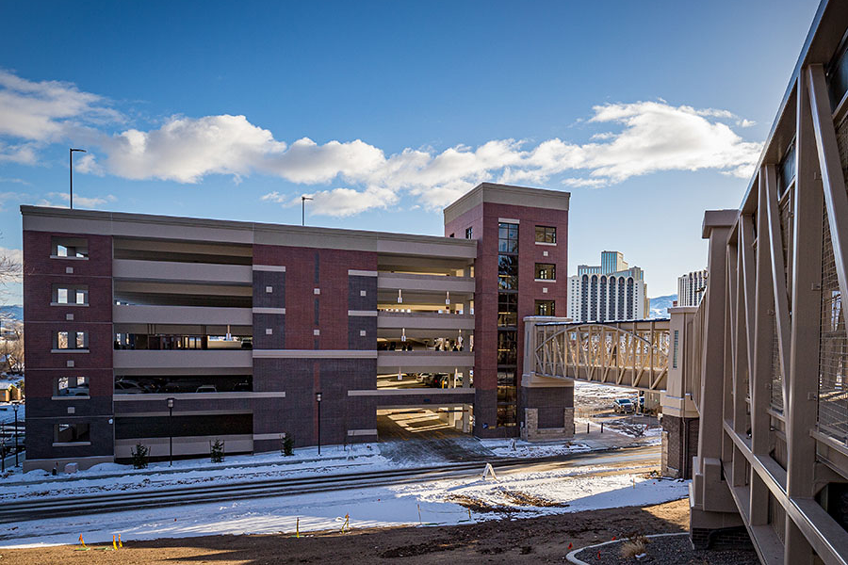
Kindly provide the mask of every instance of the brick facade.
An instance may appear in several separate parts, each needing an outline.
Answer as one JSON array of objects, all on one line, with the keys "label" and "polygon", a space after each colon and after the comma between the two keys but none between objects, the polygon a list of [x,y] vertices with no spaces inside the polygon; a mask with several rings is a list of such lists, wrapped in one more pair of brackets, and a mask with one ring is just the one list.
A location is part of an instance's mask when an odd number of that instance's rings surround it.
[{"label": "brick facade", "polygon": [[[24,312],[27,379],[27,460],[111,458],[113,454],[112,373],[112,242],[109,236],[52,232],[25,232],[23,237],[24,257]],[[53,285],[62,283],[88,286],[88,305],[53,304]],[[89,377],[89,397],[74,397],[53,401],[59,377]],[[71,238],[87,240],[88,257],[84,259],[53,256],[55,239],[60,242]],[[88,345],[84,350],[57,350],[57,333],[61,332],[86,332]],[[88,440],[72,443],[58,441],[58,425],[89,425]]]},{"label": "brick facade", "polygon": [[[474,434],[480,437],[504,437],[504,431],[496,429],[497,415],[498,291],[498,232],[501,219],[509,223],[518,222],[518,307],[516,384],[517,390],[516,412],[520,423],[524,409],[538,407],[525,396],[525,388],[521,386],[521,372],[524,353],[524,317],[535,315],[536,300],[554,300],[556,313],[562,316],[566,311],[567,289],[567,255],[568,211],[486,202],[481,205],[470,209],[445,225],[445,236],[465,237],[466,229],[471,228],[473,237],[479,239],[477,258],[475,265],[475,362],[474,383],[476,391]],[[538,406],[543,423],[559,419],[563,408],[573,405],[573,391],[566,394],[565,389],[546,389],[536,399],[549,394],[558,399],[559,405]],[[557,245],[536,244],[535,237],[535,226],[555,227],[557,231]],[[535,279],[535,263],[550,263],[556,265],[557,279],[537,283]],[[518,437],[520,426],[516,425],[506,432],[513,437]]]},{"label": "brick facade", "polygon": [[[690,479],[692,471],[692,458],[697,456],[697,450],[699,430],[698,418],[681,418],[663,414],[662,420],[664,449],[664,466],[662,470],[663,476],[678,478]],[[688,437],[684,438],[684,427]]]}]

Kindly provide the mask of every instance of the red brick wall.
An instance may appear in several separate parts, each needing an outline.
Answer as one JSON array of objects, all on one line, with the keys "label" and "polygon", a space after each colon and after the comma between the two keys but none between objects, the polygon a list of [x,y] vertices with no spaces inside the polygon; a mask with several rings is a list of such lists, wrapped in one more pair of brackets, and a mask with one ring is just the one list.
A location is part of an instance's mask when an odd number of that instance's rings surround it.
[{"label": "red brick wall", "polygon": [[[43,387],[39,384],[36,371],[43,369],[67,369],[67,360],[74,360],[74,371],[64,371],[70,376],[74,373],[81,375],[87,369],[112,369],[113,338],[112,333],[112,246],[111,237],[79,234],[58,234],[24,231],[24,302],[25,342],[28,395],[37,394]],[[89,307],[52,306],[52,283],[87,284],[89,288]],[[52,236],[84,237],[88,239],[89,259],[83,260],[50,258]],[[90,353],[51,353],[54,331],[88,331]],[[112,385],[110,376],[108,383],[91,382],[92,392],[98,391],[111,397]],[[74,321],[66,321],[66,314],[73,314]],[[68,267],[73,268],[73,274],[65,273]]]},{"label": "red brick wall", "polygon": [[[254,245],[254,265],[281,265],[286,267],[285,280],[285,305],[286,349],[313,349],[317,339],[319,349],[336,350],[348,350],[348,309],[349,282],[348,269],[377,271],[377,254],[370,252],[260,245]],[[319,298],[319,325],[315,325],[314,301]],[[319,281],[315,280],[316,258],[318,263]],[[320,329],[320,336],[313,336],[313,329]],[[314,295],[314,288],[320,288],[320,295]]]},{"label": "red brick wall", "polygon": [[[521,319],[535,313],[535,300],[554,300],[557,316],[564,316],[566,312],[567,286],[567,258],[568,212],[556,210],[501,204],[486,203],[463,214],[445,226],[445,236],[454,233],[456,237],[464,237],[466,227],[473,227],[473,237],[479,240],[475,270],[475,388],[479,391],[494,391],[497,387],[497,322],[498,300],[498,228],[499,218],[519,219],[518,363],[517,382],[519,387],[523,363],[524,325]],[[536,262],[557,264],[557,282],[538,283],[534,281]],[[557,246],[537,245],[535,241],[535,225],[553,226],[557,228]],[[491,406],[474,406],[479,422],[481,414],[490,426],[494,425]],[[494,397],[490,394],[478,394],[478,399]],[[548,287],[548,292],[543,294],[543,287]],[[543,257],[546,250],[549,257]]]},{"label": "red brick wall", "polygon": [[[110,456],[113,452],[112,407],[113,384],[112,285],[112,241],[110,236],[24,231],[24,307],[26,371],[27,375],[27,450],[29,459],[60,457]],[[91,446],[52,447],[53,425],[66,421],[91,424]],[[52,400],[55,378],[81,376],[88,377],[90,398],[58,401]],[[51,305],[53,283],[63,283],[89,286],[89,306]],[[51,258],[53,236],[60,237],[87,238],[89,251],[89,260]],[[58,331],[84,331],[88,333],[88,353],[52,353],[54,333]],[[66,320],[66,314],[73,314],[74,320]],[[67,367],[68,361],[74,361],[74,368]],[[73,273],[65,272],[72,267]]]}]

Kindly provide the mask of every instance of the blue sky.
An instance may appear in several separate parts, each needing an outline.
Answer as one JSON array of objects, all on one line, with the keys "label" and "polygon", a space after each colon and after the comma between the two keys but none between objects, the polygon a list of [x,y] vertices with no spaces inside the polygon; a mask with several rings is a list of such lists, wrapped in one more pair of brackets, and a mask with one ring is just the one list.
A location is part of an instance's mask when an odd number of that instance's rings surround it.
[{"label": "blue sky", "polygon": [[818,3],[814,0],[706,2],[314,2],[304,3],[142,2],[4,2],[0,9],[0,246],[13,255],[21,242],[19,204],[64,205],[68,186],[67,147],[82,146],[91,152],[78,160],[75,188],[76,207],[299,224],[301,194],[315,195],[306,217],[310,225],[442,234],[441,207],[483,179],[572,191],[569,274],[581,263],[597,263],[601,249],[620,249],[630,263],[644,267],[651,297],[676,292],[676,275],[705,266],[706,247],[699,237],[703,210],[738,206]]}]

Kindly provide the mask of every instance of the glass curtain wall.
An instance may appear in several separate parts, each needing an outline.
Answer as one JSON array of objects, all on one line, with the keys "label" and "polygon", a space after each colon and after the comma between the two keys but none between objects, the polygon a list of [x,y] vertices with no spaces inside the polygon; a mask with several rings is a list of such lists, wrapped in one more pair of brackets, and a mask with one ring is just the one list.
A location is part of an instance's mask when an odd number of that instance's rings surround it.
[{"label": "glass curtain wall", "polygon": [[497,344],[498,396],[497,427],[512,427],[516,425],[517,417],[517,383],[516,378],[517,366],[518,310],[518,238],[519,224],[499,223],[498,254],[498,339]]}]

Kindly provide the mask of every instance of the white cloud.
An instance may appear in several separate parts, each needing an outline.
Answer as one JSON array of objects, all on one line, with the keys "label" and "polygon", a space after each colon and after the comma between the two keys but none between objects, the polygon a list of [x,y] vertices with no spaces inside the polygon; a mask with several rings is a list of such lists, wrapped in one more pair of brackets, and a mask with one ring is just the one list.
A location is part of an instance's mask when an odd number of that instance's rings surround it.
[{"label": "white cloud", "polygon": [[0,141],[0,163],[13,163],[31,165],[36,162],[35,146],[31,143],[25,143],[17,145],[8,145]]},{"label": "white cloud", "polygon": [[[129,129],[115,133],[104,132],[104,122],[118,122],[123,118],[100,96],[80,91],[75,85],[54,81],[32,82],[0,70],[0,136],[15,140],[11,144],[0,139],[0,162],[34,163],[39,145],[72,134],[99,153],[82,155],[76,163],[79,173],[110,174],[129,179],[157,179],[196,184],[210,174],[232,175],[237,182],[253,173],[277,176],[297,184],[319,188],[310,192],[312,213],[343,216],[396,205],[405,194],[413,198],[416,203],[432,210],[444,206],[481,181],[494,180],[505,183],[544,184],[552,182],[574,187],[597,187],[618,183],[633,177],[663,171],[692,171],[709,169],[737,177],[748,177],[759,155],[762,144],[745,141],[731,127],[745,128],[755,124],[724,109],[673,106],[664,100],[598,105],[581,127],[598,128],[584,144],[556,138],[535,143],[513,139],[495,139],[474,147],[459,144],[439,152],[429,148],[407,148],[391,154],[362,140],[317,142],[305,137],[288,144],[275,138],[271,131],[251,123],[244,115],[218,115],[195,118],[173,115],[155,130]],[[286,205],[299,202],[300,191],[287,194],[270,193],[262,199]],[[82,205],[98,206],[108,202],[101,199],[77,200]]]},{"label": "white cloud", "polygon": [[0,177],[0,183],[13,183],[31,186],[31,183],[23,179],[11,177]]},{"label": "white cloud", "polygon": [[107,156],[104,165],[108,172],[129,179],[155,178],[186,183],[195,183],[208,174],[246,175],[260,167],[268,157],[282,152],[286,148],[284,143],[274,141],[271,132],[253,125],[243,116],[219,115],[196,119],[180,117],[170,118],[161,128],[147,132],[131,129],[112,137],[102,140],[101,144]]},{"label": "white cloud", "polygon": [[67,134],[68,130],[82,122],[101,123],[108,121],[120,121],[121,114],[108,107],[108,101],[101,96],[81,91],[73,84],[59,81],[31,81],[21,78],[10,72],[0,69],[0,135],[6,135],[31,141],[57,141]]},{"label": "white cloud", "polygon": [[[662,101],[598,105],[588,123],[613,126],[612,130],[595,133],[588,144],[576,144],[555,138],[533,145],[528,142],[510,139],[489,141],[475,148],[459,145],[438,153],[430,149],[407,149],[387,157],[382,150],[363,141],[317,143],[305,137],[289,145],[275,140],[271,132],[251,124],[244,116],[211,116],[203,118],[173,118],[159,129],[148,132],[127,130],[102,145],[107,155],[105,166],[110,173],[127,178],[158,178],[194,184],[208,174],[231,174],[241,177],[255,171],[279,176],[299,185],[318,185],[340,180],[351,186],[310,192],[312,213],[343,216],[395,205],[406,192],[430,210],[446,205],[481,181],[543,184],[562,172],[583,173],[588,177],[568,177],[561,182],[572,187],[598,187],[660,171],[713,169],[736,176],[748,176],[762,145],[745,141],[721,120],[736,118],[726,110],[673,106]],[[270,193],[262,199],[287,205],[299,204],[301,195]]]},{"label": "white cloud", "polygon": [[737,120],[736,125],[742,128],[746,128],[755,126],[756,125],[756,121],[745,119],[740,119],[742,120]]},{"label": "white cloud", "polygon": [[[117,201],[117,197],[110,194],[103,197],[87,197],[76,194],[74,196],[74,204],[75,208],[97,208],[106,204]],[[66,193],[51,192],[46,195],[47,199],[39,203],[38,205],[58,207],[66,207],[70,201],[70,195]],[[53,204],[56,199],[60,200],[61,204]]]},{"label": "white cloud", "polygon": [[4,203],[11,201],[16,201],[20,199],[22,195],[18,193],[12,192],[0,192],[0,211],[4,211]]}]

